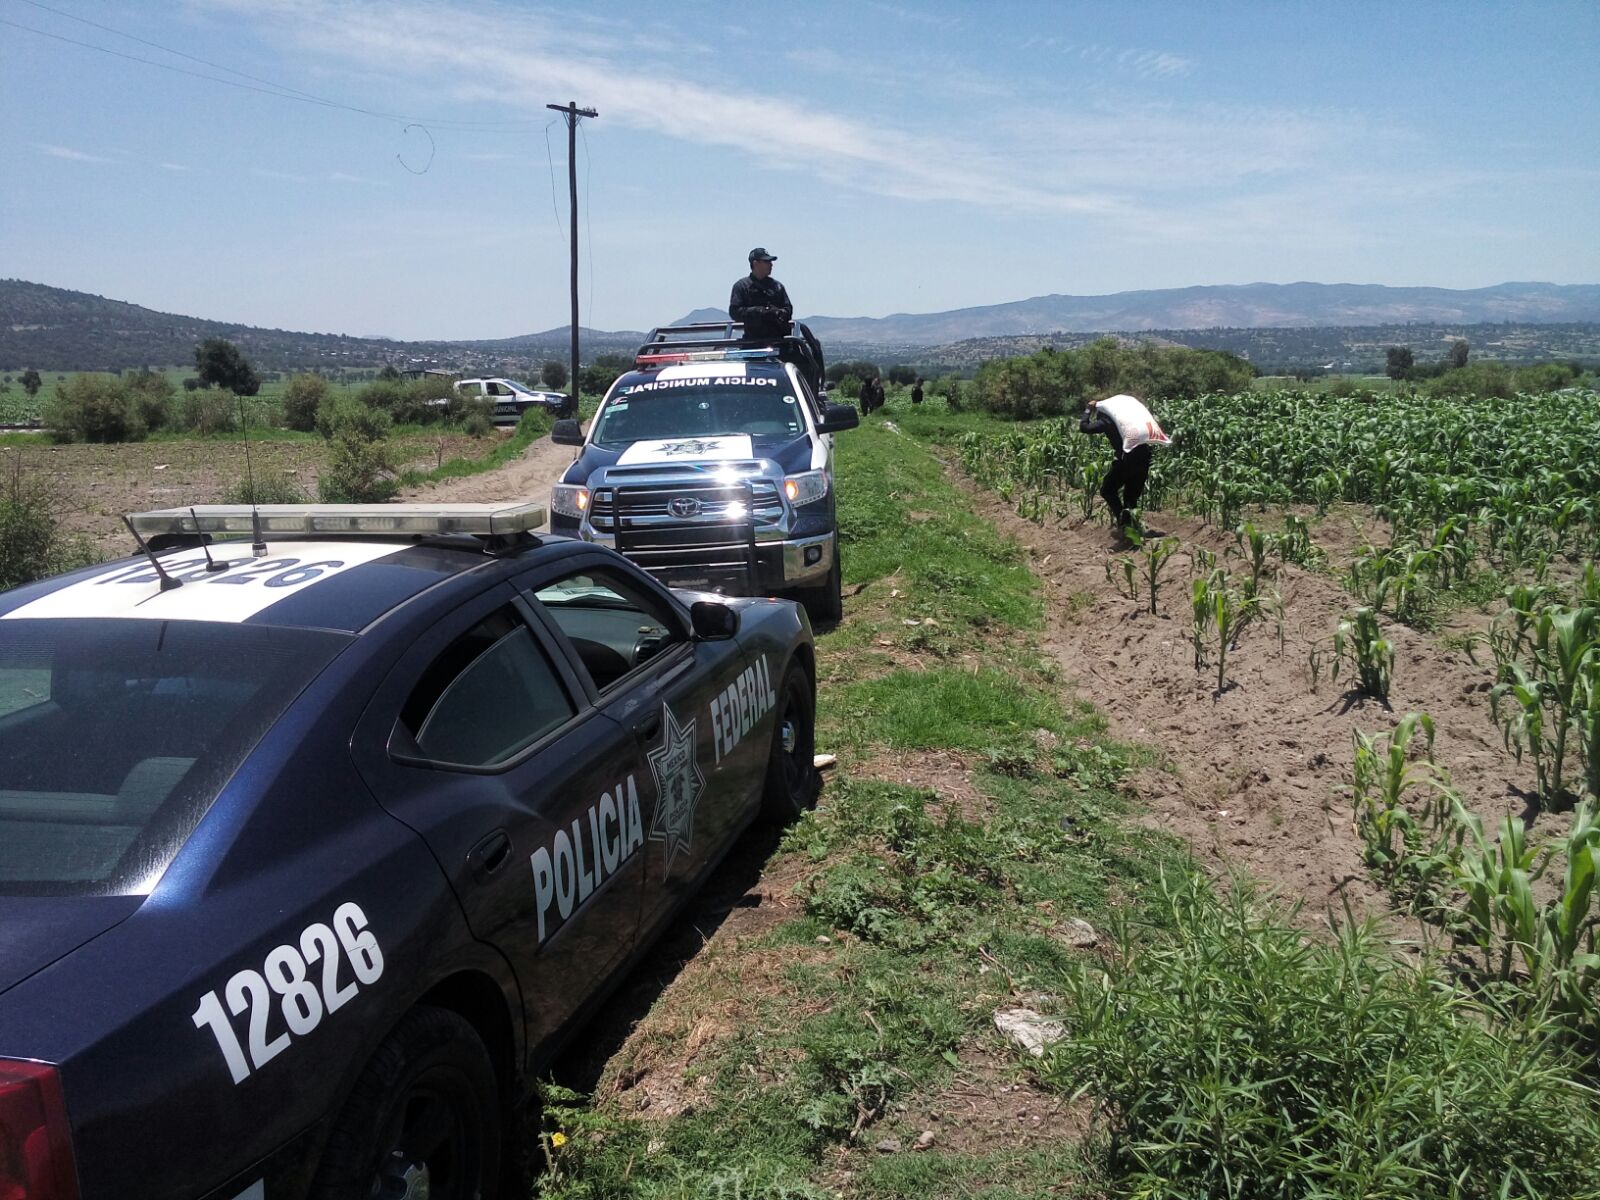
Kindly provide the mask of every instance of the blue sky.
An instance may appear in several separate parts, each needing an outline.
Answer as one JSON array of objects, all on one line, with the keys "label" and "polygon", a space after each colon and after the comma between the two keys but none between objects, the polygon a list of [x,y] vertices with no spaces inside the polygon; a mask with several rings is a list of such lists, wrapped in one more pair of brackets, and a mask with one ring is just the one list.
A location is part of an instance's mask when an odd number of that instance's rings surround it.
[{"label": "blue sky", "polygon": [[[0,0],[0,151],[9,167],[0,196],[0,273],[193,315],[278,327],[406,337],[501,337],[567,321],[565,130],[543,106],[572,99],[600,110],[578,143],[584,324],[640,329],[725,300],[751,246],[769,247],[800,313],[849,316],[932,311],[1056,293],[1086,294],[1198,284],[1304,280],[1473,287],[1509,280],[1600,282],[1600,3],[952,3],[525,3],[269,0],[152,0],[136,3]],[[130,61],[33,32],[100,46],[179,70]],[[382,116],[284,98],[287,89]]]}]

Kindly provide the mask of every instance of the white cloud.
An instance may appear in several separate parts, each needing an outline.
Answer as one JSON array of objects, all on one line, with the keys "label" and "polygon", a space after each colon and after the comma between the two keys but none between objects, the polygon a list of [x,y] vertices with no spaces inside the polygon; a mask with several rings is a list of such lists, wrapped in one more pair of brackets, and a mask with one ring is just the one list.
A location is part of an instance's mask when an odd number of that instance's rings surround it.
[{"label": "white cloud", "polygon": [[191,167],[173,162],[164,161],[157,164],[161,169],[176,173],[190,173],[194,170]]},{"label": "white cloud", "polygon": [[[638,53],[632,31],[596,20],[577,30],[530,7],[477,7],[417,1],[324,3],[313,0],[195,0],[260,20],[268,33],[290,36],[301,59],[342,62],[354,69],[374,61],[456,99],[542,124],[550,97],[575,97],[599,110],[607,128],[618,126],[704,147],[730,149],[772,169],[806,173],[840,189],[906,201],[959,203],[1009,216],[1072,220],[1075,229],[1183,245],[1183,239],[1249,240],[1267,229],[1308,229],[1312,212],[1331,221],[1318,235],[1336,241],[1360,235],[1360,217],[1416,204],[1413,198],[1391,190],[1341,198],[1322,196],[1331,177],[1398,164],[1417,138],[1386,116],[1345,109],[1157,101],[1139,90],[1138,81],[1179,76],[1194,69],[1194,61],[1168,51],[1035,37],[1032,46],[1131,77],[1120,90],[1100,88],[1092,95],[973,74],[968,86],[992,90],[988,103],[952,117],[949,92],[936,70],[924,104],[896,105],[895,116],[874,121],[820,87],[792,99],[713,74],[686,74],[671,55]],[[812,71],[838,73],[850,65],[836,50],[795,48],[788,57]],[[1422,161],[1404,161],[1409,188],[1455,192]],[[884,78],[899,83],[891,63]]]},{"label": "white cloud", "polygon": [[87,153],[70,148],[51,144],[35,144],[38,150],[48,156],[68,161],[102,164],[115,164],[120,160],[113,158]]}]

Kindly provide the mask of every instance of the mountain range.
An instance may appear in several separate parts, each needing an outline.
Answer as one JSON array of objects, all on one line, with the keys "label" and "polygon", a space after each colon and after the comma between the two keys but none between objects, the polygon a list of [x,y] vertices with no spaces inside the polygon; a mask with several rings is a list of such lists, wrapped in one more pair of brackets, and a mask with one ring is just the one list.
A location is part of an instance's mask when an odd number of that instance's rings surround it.
[{"label": "mountain range", "polygon": [[[1600,322],[1600,286],[1511,283],[1470,290],[1314,283],[1254,284],[1122,292],[1105,296],[1055,295],[929,314],[898,313],[883,318],[803,317],[828,349],[830,359],[861,357],[890,361],[942,361],[941,350],[962,342],[980,354],[985,339],[1021,339],[1106,332],[1156,336],[1193,345],[1231,340],[1247,347],[1257,340],[1249,331],[1359,326],[1383,328],[1365,340],[1406,338],[1409,325],[1428,326],[1422,338],[1450,337],[1450,329],[1493,322],[1536,327]],[[158,312],[138,305],[21,280],[0,280],[0,370],[107,370],[188,363],[197,342],[212,335],[232,339],[261,370],[361,371],[390,364],[519,374],[569,352],[566,326],[516,337],[471,341],[406,341],[270,329]],[[630,352],[643,340],[641,332],[582,330],[584,356]],[[699,308],[678,321],[726,319],[723,310]]]},{"label": "mountain range", "polygon": [[[899,313],[880,318],[846,318],[822,316],[803,318],[822,342],[933,347],[972,338],[1075,332],[1372,326],[1417,322],[1471,324],[1491,322],[1560,323],[1600,321],[1600,285],[1556,285],[1544,283],[1506,283],[1472,290],[1299,282],[1288,284],[1259,283],[1132,291],[1100,296],[1047,295],[1005,303],[924,314]],[[701,309],[704,319],[722,319],[722,310]]]}]

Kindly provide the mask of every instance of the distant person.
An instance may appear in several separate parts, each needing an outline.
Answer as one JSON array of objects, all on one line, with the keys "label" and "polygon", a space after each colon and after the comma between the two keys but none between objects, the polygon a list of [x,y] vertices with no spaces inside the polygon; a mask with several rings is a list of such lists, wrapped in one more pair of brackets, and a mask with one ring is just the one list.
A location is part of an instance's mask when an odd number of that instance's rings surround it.
[{"label": "distant person", "polygon": [[914,383],[910,396],[912,405],[918,405],[922,404],[924,399],[923,382],[919,377]]},{"label": "distant person", "polygon": [[860,402],[861,408],[864,415],[881,408],[884,402],[884,395],[881,380],[876,377],[869,377],[862,383]]},{"label": "distant person", "polygon": [[752,338],[779,338],[789,335],[793,314],[793,306],[782,283],[772,277],[774,257],[760,246],[749,252],[750,274],[736,281],[732,288],[729,304],[730,319],[743,323],[745,335]]},{"label": "distant person", "polygon": [[1080,418],[1080,431],[1087,434],[1104,433],[1113,448],[1114,461],[1099,491],[1109,508],[1116,528],[1123,537],[1135,525],[1135,515],[1146,484],[1154,445],[1167,444],[1170,440],[1143,403],[1131,395],[1121,394],[1087,403]]}]

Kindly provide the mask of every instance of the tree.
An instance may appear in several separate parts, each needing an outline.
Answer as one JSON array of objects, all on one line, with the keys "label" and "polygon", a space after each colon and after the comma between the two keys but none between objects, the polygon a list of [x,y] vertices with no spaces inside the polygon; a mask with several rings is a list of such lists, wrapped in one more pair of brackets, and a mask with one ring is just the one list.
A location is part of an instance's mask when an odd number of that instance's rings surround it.
[{"label": "tree", "polygon": [[591,364],[583,369],[580,376],[581,390],[586,393],[596,395],[604,394],[619,376],[632,367],[632,359],[626,356],[608,353],[598,355]]},{"label": "tree", "polygon": [[285,388],[283,398],[284,419],[287,426],[292,430],[307,431],[315,430],[317,416],[329,392],[327,381],[317,374],[300,374],[291,378]]},{"label": "tree", "polygon": [[545,387],[555,390],[559,390],[565,387],[568,381],[568,371],[565,364],[557,360],[548,360],[543,363],[540,378]]},{"label": "tree", "polygon": [[223,338],[213,337],[206,339],[195,348],[195,359],[198,378],[202,387],[217,386],[241,396],[254,396],[259,392],[261,381],[249,363],[235,345]]},{"label": "tree", "polygon": [[1454,339],[1448,356],[1451,368],[1458,369],[1465,367],[1468,363],[1470,350],[1468,342],[1464,339]]},{"label": "tree", "polygon": [[1408,346],[1390,346],[1386,353],[1386,375],[1396,381],[1408,378],[1415,364],[1414,354]]},{"label": "tree", "polygon": [[888,371],[889,383],[897,385],[910,385],[916,381],[917,375],[915,368],[902,364],[891,365]]},{"label": "tree", "polygon": [[31,368],[24,372],[21,378],[22,386],[30,398],[36,396],[42,386],[42,378],[37,370]]}]

